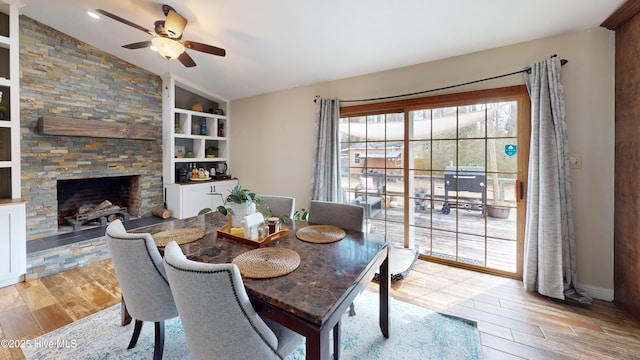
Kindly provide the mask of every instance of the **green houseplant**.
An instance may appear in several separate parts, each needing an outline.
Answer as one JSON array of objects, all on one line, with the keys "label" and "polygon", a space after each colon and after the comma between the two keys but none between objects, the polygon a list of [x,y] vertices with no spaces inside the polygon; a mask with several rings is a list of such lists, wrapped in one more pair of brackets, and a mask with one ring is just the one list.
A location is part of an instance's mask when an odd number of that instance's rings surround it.
[{"label": "green houseplant", "polygon": [[[230,213],[232,220],[232,227],[240,227],[240,223],[244,216],[255,212],[260,203],[260,196],[248,189],[244,189],[241,185],[236,185],[225,198],[221,193],[209,193],[209,195],[215,195],[220,196],[223,200],[224,204],[217,207],[216,211],[226,216]],[[205,208],[200,211],[199,214],[204,214],[212,211],[211,209]]]}]

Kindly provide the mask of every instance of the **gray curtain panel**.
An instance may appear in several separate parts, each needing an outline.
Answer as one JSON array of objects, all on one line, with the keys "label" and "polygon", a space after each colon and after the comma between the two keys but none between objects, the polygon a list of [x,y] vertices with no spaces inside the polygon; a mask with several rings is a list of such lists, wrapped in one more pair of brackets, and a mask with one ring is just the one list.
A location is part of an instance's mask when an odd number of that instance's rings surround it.
[{"label": "gray curtain panel", "polygon": [[336,202],[342,202],[343,198],[342,194],[341,185],[339,154],[340,147],[339,140],[339,122],[340,112],[338,99],[332,99],[316,98],[316,136],[314,154],[311,195],[311,200],[318,200]]},{"label": "gray curtain panel", "polygon": [[532,65],[530,74],[525,73],[525,80],[531,100],[532,110],[532,126],[529,165],[527,210],[526,215],[523,283],[527,291],[536,291],[543,295],[563,300],[567,298],[582,303],[590,304],[592,300],[587,294],[576,287],[576,243],[571,202],[571,182],[568,155],[568,145],[560,59],[555,56]]}]

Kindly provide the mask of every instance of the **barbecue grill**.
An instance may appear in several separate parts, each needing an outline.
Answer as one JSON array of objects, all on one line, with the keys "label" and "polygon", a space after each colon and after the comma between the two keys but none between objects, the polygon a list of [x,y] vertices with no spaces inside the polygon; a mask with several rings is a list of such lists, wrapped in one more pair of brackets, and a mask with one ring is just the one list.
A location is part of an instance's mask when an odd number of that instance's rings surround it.
[{"label": "barbecue grill", "polygon": [[441,210],[443,214],[449,214],[452,207],[461,207],[458,203],[460,199],[459,196],[456,196],[456,202],[449,203],[449,191],[462,191],[480,193],[482,200],[480,205],[474,207],[469,204],[465,204],[465,209],[482,211],[484,215],[484,206],[486,195],[485,189],[486,179],[485,169],[480,166],[446,166],[444,174],[444,202]]}]

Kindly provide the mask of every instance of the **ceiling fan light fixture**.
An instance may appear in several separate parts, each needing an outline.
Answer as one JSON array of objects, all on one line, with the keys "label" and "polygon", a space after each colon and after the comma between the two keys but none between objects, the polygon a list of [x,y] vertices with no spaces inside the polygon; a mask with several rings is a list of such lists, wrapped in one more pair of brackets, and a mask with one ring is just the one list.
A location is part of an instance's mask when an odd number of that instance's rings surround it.
[{"label": "ceiling fan light fixture", "polygon": [[167,14],[164,26],[164,28],[167,33],[171,38],[178,39],[181,37],[184,30],[186,26],[187,22],[186,18],[185,18],[172,9]]},{"label": "ceiling fan light fixture", "polygon": [[184,46],[179,42],[168,38],[162,37],[156,37],[151,40],[153,45],[158,49],[158,53],[162,56],[168,59],[175,59],[179,57],[185,50]]}]

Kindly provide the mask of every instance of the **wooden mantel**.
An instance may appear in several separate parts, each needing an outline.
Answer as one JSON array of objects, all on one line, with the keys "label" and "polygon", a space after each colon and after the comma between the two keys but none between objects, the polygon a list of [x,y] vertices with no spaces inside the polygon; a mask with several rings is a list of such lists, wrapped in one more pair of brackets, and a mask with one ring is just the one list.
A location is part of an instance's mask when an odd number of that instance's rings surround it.
[{"label": "wooden mantel", "polygon": [[39,133],[43,135],[74,136],[127,139],[152,140],[156,140],[160,139],[160,127],[150,125],[121,123],[99,120],[92,120],[68,118],[56,117],[40,117],[38,125]]}]

